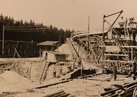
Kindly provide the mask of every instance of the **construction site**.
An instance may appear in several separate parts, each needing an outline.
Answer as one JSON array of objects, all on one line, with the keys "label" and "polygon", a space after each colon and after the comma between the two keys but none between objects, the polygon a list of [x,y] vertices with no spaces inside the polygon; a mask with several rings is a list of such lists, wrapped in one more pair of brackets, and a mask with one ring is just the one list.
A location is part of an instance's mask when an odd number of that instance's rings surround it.
[{"label": "construction site", "polygon": [[[123,12],[121,9],[121,11],[106,15],[103,16],[103,28],[101,32],[97,32],[93,33],[89,32],[78,33],[76,32],[72,33],[70,37],[66,38],[65,43],[61,44],[60,41],[45,41],[37,43],[30,41],[32,42],[6,40],[5,38],[7,33],[15,30],[18,32],[22,31],[26,32],[31,31],[44,31],[46,28],[34,28],[26,27],[28,28],[17,27],[3,26],[2,35],[2,39],[0,43],[1,52],[0,65],[0,97],[136,97],[137,95],[137,41],[137,23],[133,17],[129,19],[124,20],[121,16]],[[113,16],[117,16],[113,22],[109,22],[108,18]],[[106,24],[108,28],[106,30]]]}]

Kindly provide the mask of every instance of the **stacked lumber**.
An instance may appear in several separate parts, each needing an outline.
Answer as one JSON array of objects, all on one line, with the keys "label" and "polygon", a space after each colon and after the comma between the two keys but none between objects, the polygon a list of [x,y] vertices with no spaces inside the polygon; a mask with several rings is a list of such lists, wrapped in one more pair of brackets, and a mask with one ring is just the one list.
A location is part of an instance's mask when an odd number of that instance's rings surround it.
[{"label": "stacked lumber", "polygon": [[45,97],[67,97],[71,94],[65,92],[65,91],[62,90],[57,92],[44,96]]},{"label": "stacked lumber", "polygon": [[133,83],[129,83],[124,85],[116,85],[115,84],[116,88],[107,90],[103,93],[102,92],[101,96],[106,97],[132,97],[134,89],[136,89],[137,85],[137,82],[131,82]]}]

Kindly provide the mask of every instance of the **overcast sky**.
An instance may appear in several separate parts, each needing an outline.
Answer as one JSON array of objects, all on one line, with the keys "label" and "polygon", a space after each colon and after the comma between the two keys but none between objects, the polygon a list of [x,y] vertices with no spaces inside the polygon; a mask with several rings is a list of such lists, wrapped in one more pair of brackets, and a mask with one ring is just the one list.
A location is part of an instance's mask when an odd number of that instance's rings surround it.
[{"label": "overcast sky", "polygon": [[0,0],[0,13],[2,13],[4,15],[12,16],[16,19],[18,20],[22,19],[25,20],[29,20],[31,19],[39,23],[41,23],[41,22],[46,25],[51,25],[51,24],[57,27],[65,29],[73,29],[79,31],[87,31],[88,20],[88,16],[90,16],[90,27],[91,31],[96,31],[100,29],[102,29],[102,18],[104,14],[108,14],[122,10],[124,10],[123,16],[128,18],[131,17],[135,17],[137,21],[137,0]]}]

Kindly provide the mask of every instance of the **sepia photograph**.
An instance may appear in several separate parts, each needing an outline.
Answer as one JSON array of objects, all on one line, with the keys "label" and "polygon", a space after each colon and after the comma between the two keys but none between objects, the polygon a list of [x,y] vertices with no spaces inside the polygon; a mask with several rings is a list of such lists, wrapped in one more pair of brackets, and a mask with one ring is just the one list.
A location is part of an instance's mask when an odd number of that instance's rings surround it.
[{"label": "sepia photograph", "polygon": [[136,8],[137,0],[0,0],[0,97],[137,97],[137,28],[137,10]]}]

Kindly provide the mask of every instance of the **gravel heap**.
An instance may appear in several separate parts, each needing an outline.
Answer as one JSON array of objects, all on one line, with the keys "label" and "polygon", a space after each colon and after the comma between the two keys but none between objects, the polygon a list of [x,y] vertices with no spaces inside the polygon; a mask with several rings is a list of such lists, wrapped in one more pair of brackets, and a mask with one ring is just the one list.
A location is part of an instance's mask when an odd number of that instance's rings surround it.
[{"label": "gravel heap", "polygon": [[17,73],[13,71],[5,71],[4,73],[0,75],[0,85],[1,89],[0,87],[0,93],[5,92],[20,92],[27,91],[25,90],[31,88],[33,84],[29,79],[25,78]]}]

